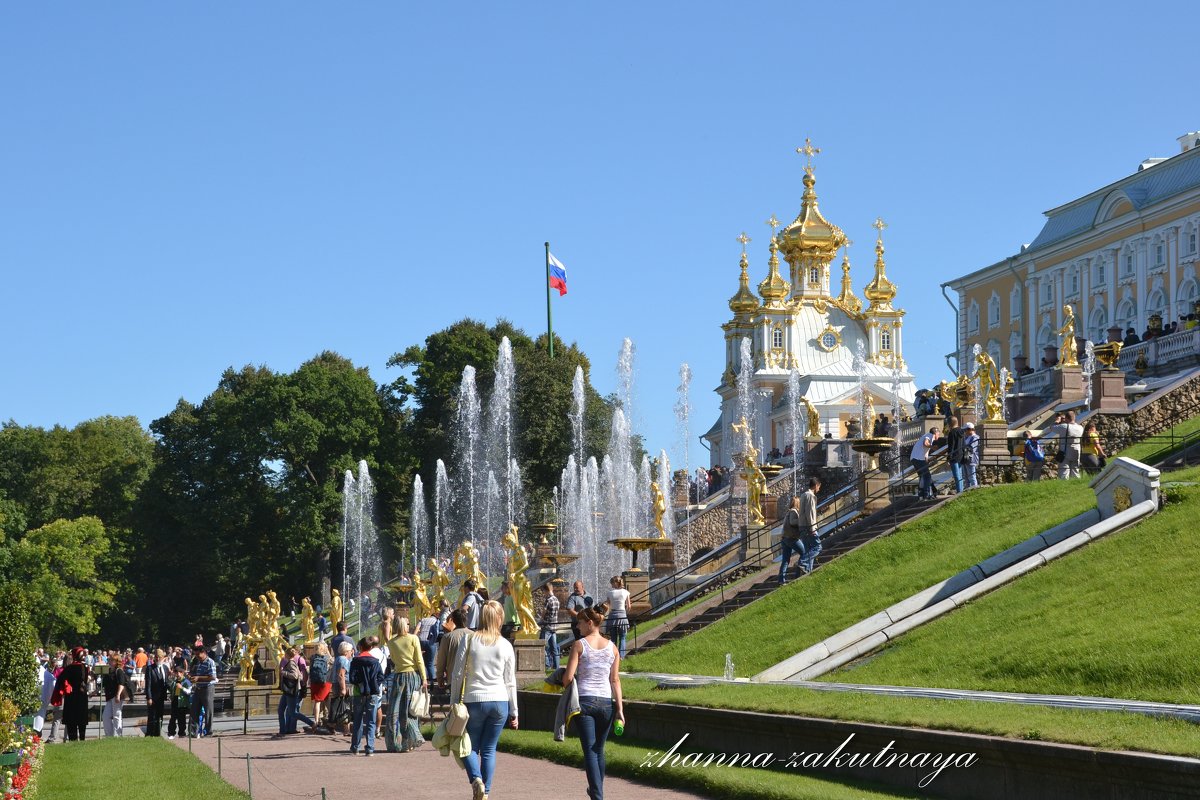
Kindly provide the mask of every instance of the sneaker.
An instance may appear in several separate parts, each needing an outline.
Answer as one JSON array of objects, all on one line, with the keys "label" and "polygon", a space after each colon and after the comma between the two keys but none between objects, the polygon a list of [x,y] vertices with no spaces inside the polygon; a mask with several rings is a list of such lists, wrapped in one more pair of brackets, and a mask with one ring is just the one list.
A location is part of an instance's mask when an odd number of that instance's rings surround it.
[{"label": "sneaker", "polygon": [[371,750],[367,750],[364,755],[367,757],[372,757],[375,753]]},{"label": "sneaker", "polygon": [[351,749],[347,752],[352,755],[356,755],[357,756],[359,754],[359,750]]},{"label": "sneaker", "polygon": [[167,738],[170,740],[174,740],[176,737],[173,735],[169,735]]},{"label": "sneaker", "polygon": [[485,800],[487,796],[487,792],[485,790],[483,779],[480,777],[472,780],[473,800]]}]

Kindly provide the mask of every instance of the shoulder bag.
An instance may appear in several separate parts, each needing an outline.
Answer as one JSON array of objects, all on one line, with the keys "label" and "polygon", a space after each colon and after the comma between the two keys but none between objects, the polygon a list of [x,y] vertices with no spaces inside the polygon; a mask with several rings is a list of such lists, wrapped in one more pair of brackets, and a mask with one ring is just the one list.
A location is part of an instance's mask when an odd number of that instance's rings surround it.
[{"label": "shoulder bag", "polygon": [[468,633],[464,661],[464,667],[462,679],[460,686],[460,695],[458,701],[451,704],[446,721],[446,732],[452,736],[460,736],[465,733],[469,717],[469,713],[463,700],[465,696],[470,672],[470,659],[473,635]]}]

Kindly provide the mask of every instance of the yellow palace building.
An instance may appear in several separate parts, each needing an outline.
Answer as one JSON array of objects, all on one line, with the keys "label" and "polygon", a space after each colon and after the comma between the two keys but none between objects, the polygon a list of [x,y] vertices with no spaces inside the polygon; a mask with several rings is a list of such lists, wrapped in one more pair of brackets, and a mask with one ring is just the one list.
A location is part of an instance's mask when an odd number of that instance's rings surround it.
[{"label": "yellow palace building", "polygon": [[1121,339],[1131,327],[1140,337],[1151,325],[1177,322],[1182,332],[1188,315],[1196,313],[1200,227],[1200,131],[1179,137],[1181,152],[1171,157],[1144,161],[1133,174],[1044,213],[1047,219],[1038,236],[1016,254],[942,285],[956,294],[957,348],[948,358],[957,358],[958,372],[968,368],[973,347],[978,344],[998,363],[1016,371],[1041,368],[1046,348],[1058,345],[1056,332],[1063,323],[1063,305],[1073,306],[1078,336],[1101,344],[1118,333]]}]

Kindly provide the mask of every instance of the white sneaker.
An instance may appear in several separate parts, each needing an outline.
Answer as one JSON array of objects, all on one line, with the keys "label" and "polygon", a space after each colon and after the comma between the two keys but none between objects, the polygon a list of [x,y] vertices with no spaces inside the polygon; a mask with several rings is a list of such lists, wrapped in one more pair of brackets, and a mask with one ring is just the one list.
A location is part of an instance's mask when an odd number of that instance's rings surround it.
[{"label": "white sneaker", "polygon": [[485,786],[482,778],[475,778],[472,782],[473,796],[473,800],[485,800],[487,794],[485,790]]},{"label": "white sneaker", "polygon": [[170,740],[174,740],[176,737],[173,735],[169,735],[167,738]]}]

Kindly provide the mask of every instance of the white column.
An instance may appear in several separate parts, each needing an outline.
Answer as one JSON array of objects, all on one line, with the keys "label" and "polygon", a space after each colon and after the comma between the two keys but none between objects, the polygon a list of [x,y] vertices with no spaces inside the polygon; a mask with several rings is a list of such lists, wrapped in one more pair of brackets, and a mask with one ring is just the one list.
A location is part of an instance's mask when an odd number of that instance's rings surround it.
[{"label": "white column", "polygon": [[1167,290],[1166,294],[1168,303],[1169,315],[1163,324],[1168,324],[1178,316],[1176,305],[1177,279],[1177,270],[1180,253],[1180,246],[1181,226],[1174,226],[1168,229],[1166,255],[1168,261],[1167,284]]},{"label": "white column", "polygon": [[1037,277],[1033,276],[1031,270],[1027,280],[1028,286],[1027,290],[1028,298],[1026,313],[1029,333],[1028,342],[1029,352],[1024,353],[1029,360],[1029,365],[1035,369],[1039,368],[1042,355],[1038,348],[1037,334],[1038,328],[1038,308],[1040,281]]},{"label": "white column", "polygon": [[1083,335],[1086,339],[1095,341],[1094,333],[1089,329],[1092,306],[1090,291],[1091,275],[1090,277],[1091,265],[1090,260],[1084,260],[1078,269],[1080,292],[1080,314],[1079,329],[1088,332]]},{"label": "white column", "polygon": [[1141,237],[1135,241],[1134,247],[1136,307],[1137,311],[1137,323],[1136,328],[1139,335],[1146,329],[1148,320],[1146,304],[1149,294],[1148,288],[1149,282],[1147,272],[1147,262],[1149,257],[1146,237]]},{"label": "white column", "polygon": [[[1118,274],[1120,267],[1119,261],[1120,257],[1120,247],[1115,247],[1105,251],[1106,259],[1111,257],[1111,263],[1106,263],[1107,271],[1107,281],[1109,285],[1108,300],[1112,324],[1117,325],[1116,310],[1119,304],[1118,299]],[[1124,338],[1124,330],[1121,330],[1121,338]]]}]

